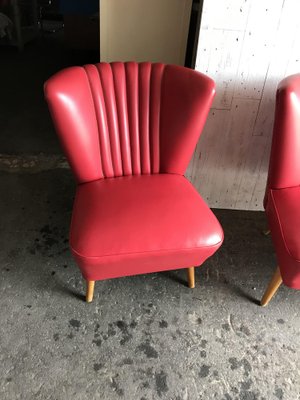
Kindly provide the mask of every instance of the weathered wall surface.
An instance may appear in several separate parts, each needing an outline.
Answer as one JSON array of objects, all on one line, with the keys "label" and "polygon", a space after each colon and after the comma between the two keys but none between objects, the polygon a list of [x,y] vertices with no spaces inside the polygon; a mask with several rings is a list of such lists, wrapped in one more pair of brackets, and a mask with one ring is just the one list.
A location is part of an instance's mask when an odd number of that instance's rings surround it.
[{"label": "weathered wall surface", "polygon": [[204,4],[196,65],[196,69],[209,75],[216,81],[217,93],[204,131],[188,170],[187,174],[211,207],[253,210],[261,210],[267,173],[274,114],[275,93],[278,82],[284,77],[300,71],[300,0],[204,0]]}]

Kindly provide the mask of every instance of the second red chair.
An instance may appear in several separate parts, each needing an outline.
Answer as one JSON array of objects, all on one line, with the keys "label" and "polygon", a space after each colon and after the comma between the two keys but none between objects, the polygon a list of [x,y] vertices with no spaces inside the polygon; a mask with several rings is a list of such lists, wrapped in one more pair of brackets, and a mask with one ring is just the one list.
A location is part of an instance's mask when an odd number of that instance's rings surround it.
[{"label": "second red chair", "polygon": [[299,234],[300,226],[300,115],[300,73],[288,77],[279,83],[277,92],[274,128],[267,186],[264,204],[274,246],[279,265],[262,299],[261,305],[266,306],[282,282],[290,288],[300,289],[300,238]]}]

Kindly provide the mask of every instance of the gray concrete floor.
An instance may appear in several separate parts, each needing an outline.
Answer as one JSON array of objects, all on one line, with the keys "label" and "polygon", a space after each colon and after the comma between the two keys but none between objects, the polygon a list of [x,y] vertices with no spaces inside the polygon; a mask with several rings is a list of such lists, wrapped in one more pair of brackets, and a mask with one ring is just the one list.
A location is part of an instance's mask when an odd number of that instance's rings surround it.
[{"label": "gray concrete floor", "polygon": [[261,232],[266,227],[264,213],[214,210],[225,230],[225,242],[220,251],[196,271],[197,286],[194,290],[187,289],[185,271],[152,274],[97,282],[94,302],[88,305],[83,301],[84,283],[68,249],[68,229],[74,192],[73,179],[68,169],[54,169],[37,172],[34,168],[28,172],[0,171],[1,196],[0,201],[0,262],[1,268],[0,345],[0,400],[29,399],[108,399],[144,400],[157,399],[183,400],[214,399],[225,400],[300,399],[299,353],[300,341],[300,294],[283,286],[267,308],[261,308],[257,304],[274,270],[276,263],[270,237],[263,236]]}]

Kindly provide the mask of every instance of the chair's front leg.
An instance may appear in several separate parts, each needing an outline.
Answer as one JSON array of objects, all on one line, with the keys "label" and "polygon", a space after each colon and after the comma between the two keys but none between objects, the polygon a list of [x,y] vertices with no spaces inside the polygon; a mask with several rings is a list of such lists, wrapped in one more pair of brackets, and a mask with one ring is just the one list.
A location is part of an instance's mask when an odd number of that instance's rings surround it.
[{"label": "chair's front leg", "polygon": [[265,292],[261,301],[261,306],[266,306],[274,295],[278,289],[282,282],[282,279],[279,267],[278,266]]},{"label": "chair's front leg", "polygon": [[195,286],[195,268],[193,267],[189,267],[188,269],[187,267],[188,279],[188,287],[190,288],[194,288]]},{"label": "chair's front leg", "polygon": [[90,303],[91,301],[92,303],[94,291],[95,281],[87,281],[86,296],[86,302]]}]

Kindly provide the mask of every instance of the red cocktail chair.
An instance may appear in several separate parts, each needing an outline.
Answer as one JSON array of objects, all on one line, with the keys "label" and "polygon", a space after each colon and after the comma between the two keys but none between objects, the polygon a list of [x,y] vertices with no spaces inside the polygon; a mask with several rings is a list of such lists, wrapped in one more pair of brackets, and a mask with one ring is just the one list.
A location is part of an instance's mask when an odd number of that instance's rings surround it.
[{"label": "red cocktail chair", "polygon": [[279,266],[276,271],[261,301],[261,305],[266,306],[282,282],[291,288],[300,289],[300,174],[300,74],[290,76],[280,82],[277,90],[275,118],[271,153],[267,186],[264,204]]},{"label": "red cocktail chair", "polygon": [[183,268],[188,268],[189,287],[194,287],[194,265],[200,265],[220,247],[223,239],[222,229],[214,215],[193,187],[183,175],[187,167],[207,116],[214,94],[214,81],[202,74],[179,66],[145,63],[100,63],[100,64],[69,68],[58,73],[45,83],[45,94],[53,120],[67,157],[78,183],[71,224],[70,245],[73,254],[87,283],[87,302],[92,301],[95,280]]}]

